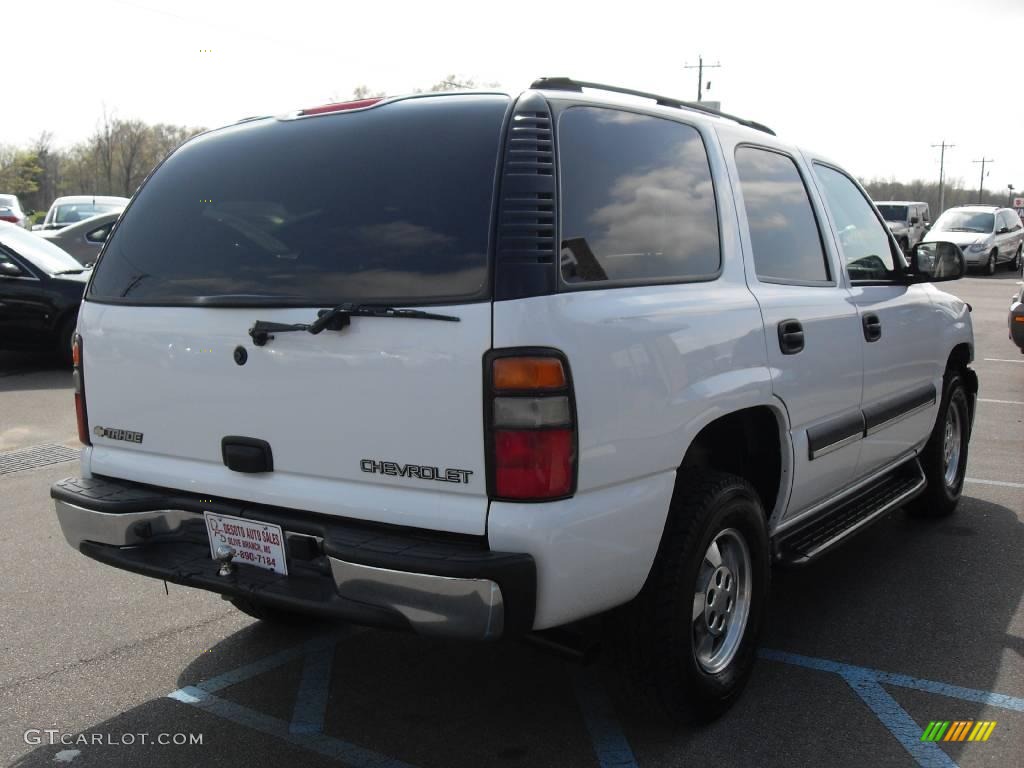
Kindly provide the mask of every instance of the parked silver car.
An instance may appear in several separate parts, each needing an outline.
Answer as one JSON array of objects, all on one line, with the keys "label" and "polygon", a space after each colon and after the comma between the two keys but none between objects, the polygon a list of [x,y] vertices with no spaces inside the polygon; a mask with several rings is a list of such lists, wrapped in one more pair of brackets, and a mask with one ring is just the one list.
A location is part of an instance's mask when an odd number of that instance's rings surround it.
[{"label": "parked silver car", "polygon": [[125,197],[111,196],[80,195],[60,197],[55,200],[47,212],[42,224],[34,226],[32,230],[54,230],[62,228],[102,213],[120,212],[127,206],[129,199]]},{"label": "parked silver car", "polygon": [[102,246],[120,215],[120,211],[96,215],[58,230],[47,230],[37,231],[36,234],[47,239],[68,253],[82,265],[91,266],[96,262]]},{"label": "parked silver car", "polygon": [[18,226],[28,228],[30,219],[33,211],[24,211],[17,196],[12,194],[0,194],[0,221],[12,223]]},{"label": "parked silver car", "polygon": [[994,274],[999,264],[1007,264],[1011,270],[1019,270],[1021,266],[1022,250],[1024,246],[1024,225],[1019,217],[1012,209],[986,205],[968,205],[949,209],[940,216],[923,240],[953,242],[962,248],[968,268],[983,268],[989,275]]}]

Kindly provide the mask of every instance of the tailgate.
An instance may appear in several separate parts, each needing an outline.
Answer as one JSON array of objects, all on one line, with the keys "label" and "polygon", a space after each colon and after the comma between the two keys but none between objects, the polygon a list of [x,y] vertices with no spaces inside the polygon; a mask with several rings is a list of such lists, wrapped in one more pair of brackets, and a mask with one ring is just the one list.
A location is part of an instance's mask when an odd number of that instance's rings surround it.
[{"label": "tailgate", "polygon": [[[480,535],[485,532],[487,503],[483,453],[481,358],[490,345],[490,302],[428,309],[460,317],[459,323],[411,319],[355,317],[343,331],[280,333],[262,348],[254,346],[246,331],[256,319],[285,323],[307,322],[316,314],[314,309],[206,308],[109,306],[85,302],[79,322],[89,426],[93,444],[90,469],[93,473],[219,496],[388,523]],[[232,435],[267,441],[272,449],[273,472],[250,474],[229,470],[222,456],[222,440]],[[235,361],[239,346],[247,352],[244,365]]]}]

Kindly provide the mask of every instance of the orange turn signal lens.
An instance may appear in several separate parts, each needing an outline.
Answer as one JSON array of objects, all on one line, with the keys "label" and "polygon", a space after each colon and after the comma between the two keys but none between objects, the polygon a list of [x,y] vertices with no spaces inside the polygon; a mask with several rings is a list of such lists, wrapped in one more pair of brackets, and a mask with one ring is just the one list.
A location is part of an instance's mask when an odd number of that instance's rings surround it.
[{"label": "orange turn signal lens", "polygon": [[81,349],[80,338],[77,333],[73,335],[72,348],[72,359],[74,367],[79,367],[81,364]]},{"label": "orange turn signal lens", "polygon": [[560,360],[552,357],[506,357],[493,360],[493,387],[498,390],[539,390],[564,388],[567,383],[564,369]]}]

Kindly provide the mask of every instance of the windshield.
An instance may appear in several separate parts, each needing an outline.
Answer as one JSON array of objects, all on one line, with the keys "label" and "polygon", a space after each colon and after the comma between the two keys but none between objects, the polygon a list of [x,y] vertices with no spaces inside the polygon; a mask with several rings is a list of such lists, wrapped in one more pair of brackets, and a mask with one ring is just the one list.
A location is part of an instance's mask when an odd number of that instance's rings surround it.
[{"label": "windshield", "polygon": [[965,211],[950,210],[944,213],[936,222],[934,227],[936,231],[992,233],[994,225],[994,214],[989,212]]},{"label": "windshield", "polygon": [[0,207],[11,208],[15,208],[16,197],[12,195],[0,195]]},{"label": "windshield", "polygon": [[30,232],[16,227],[6,227],[0,224],[0,243],[28,261],[34,266],[50,275],[70,270],[81,271],[83,266],[63,250],[49,241]]},{"label": "windshield", "polygon": [[908,222],[908,206],[885,204],[878,204],[878,208],[884,219],[891,222]]},{"label": "windshield", "polygon": [[99,263],[89,298],[187,304],[218,297],[226,301],[269,298],[287,305],[324,306],[347,302],[409,303],[475,299],[486,295],[492,200],[501,129],[509,98],[503,96],[466,95],[410,99],[361,111],[288,120],[261,120],[202,135],[175,152],[143,188],[113,234]]},{"label": "windshield", "polygon": [[68,224],[75,223],[100,214],[122,210],[125,205],[109,203],[87,203],[60,204],[55,211],[54,222],[60,224]]}]

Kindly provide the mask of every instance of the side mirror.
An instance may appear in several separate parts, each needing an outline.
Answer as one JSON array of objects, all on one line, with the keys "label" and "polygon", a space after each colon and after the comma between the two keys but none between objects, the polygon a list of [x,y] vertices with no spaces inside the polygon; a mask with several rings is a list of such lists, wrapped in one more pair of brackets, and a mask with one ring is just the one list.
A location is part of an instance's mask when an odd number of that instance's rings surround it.
[{"label": "side mirror", "polygon": [[964,275],[966,268],[964,257],[960,247],[952,243],[943,241],[920,242],[911,249],[909,275],[913,283],[930,282],[940,282],[959,279]]},{"label": "side mirror", "polygon": [[915,216],[914,216],[910,218],[910,223],[911,225],[915,225],[919,223],[919,218]]},{"label": "side mirror", "polygon": [[14,263],[8,261],[0,262],[0,276],[19,277],[23,275],[22,270]]}]

